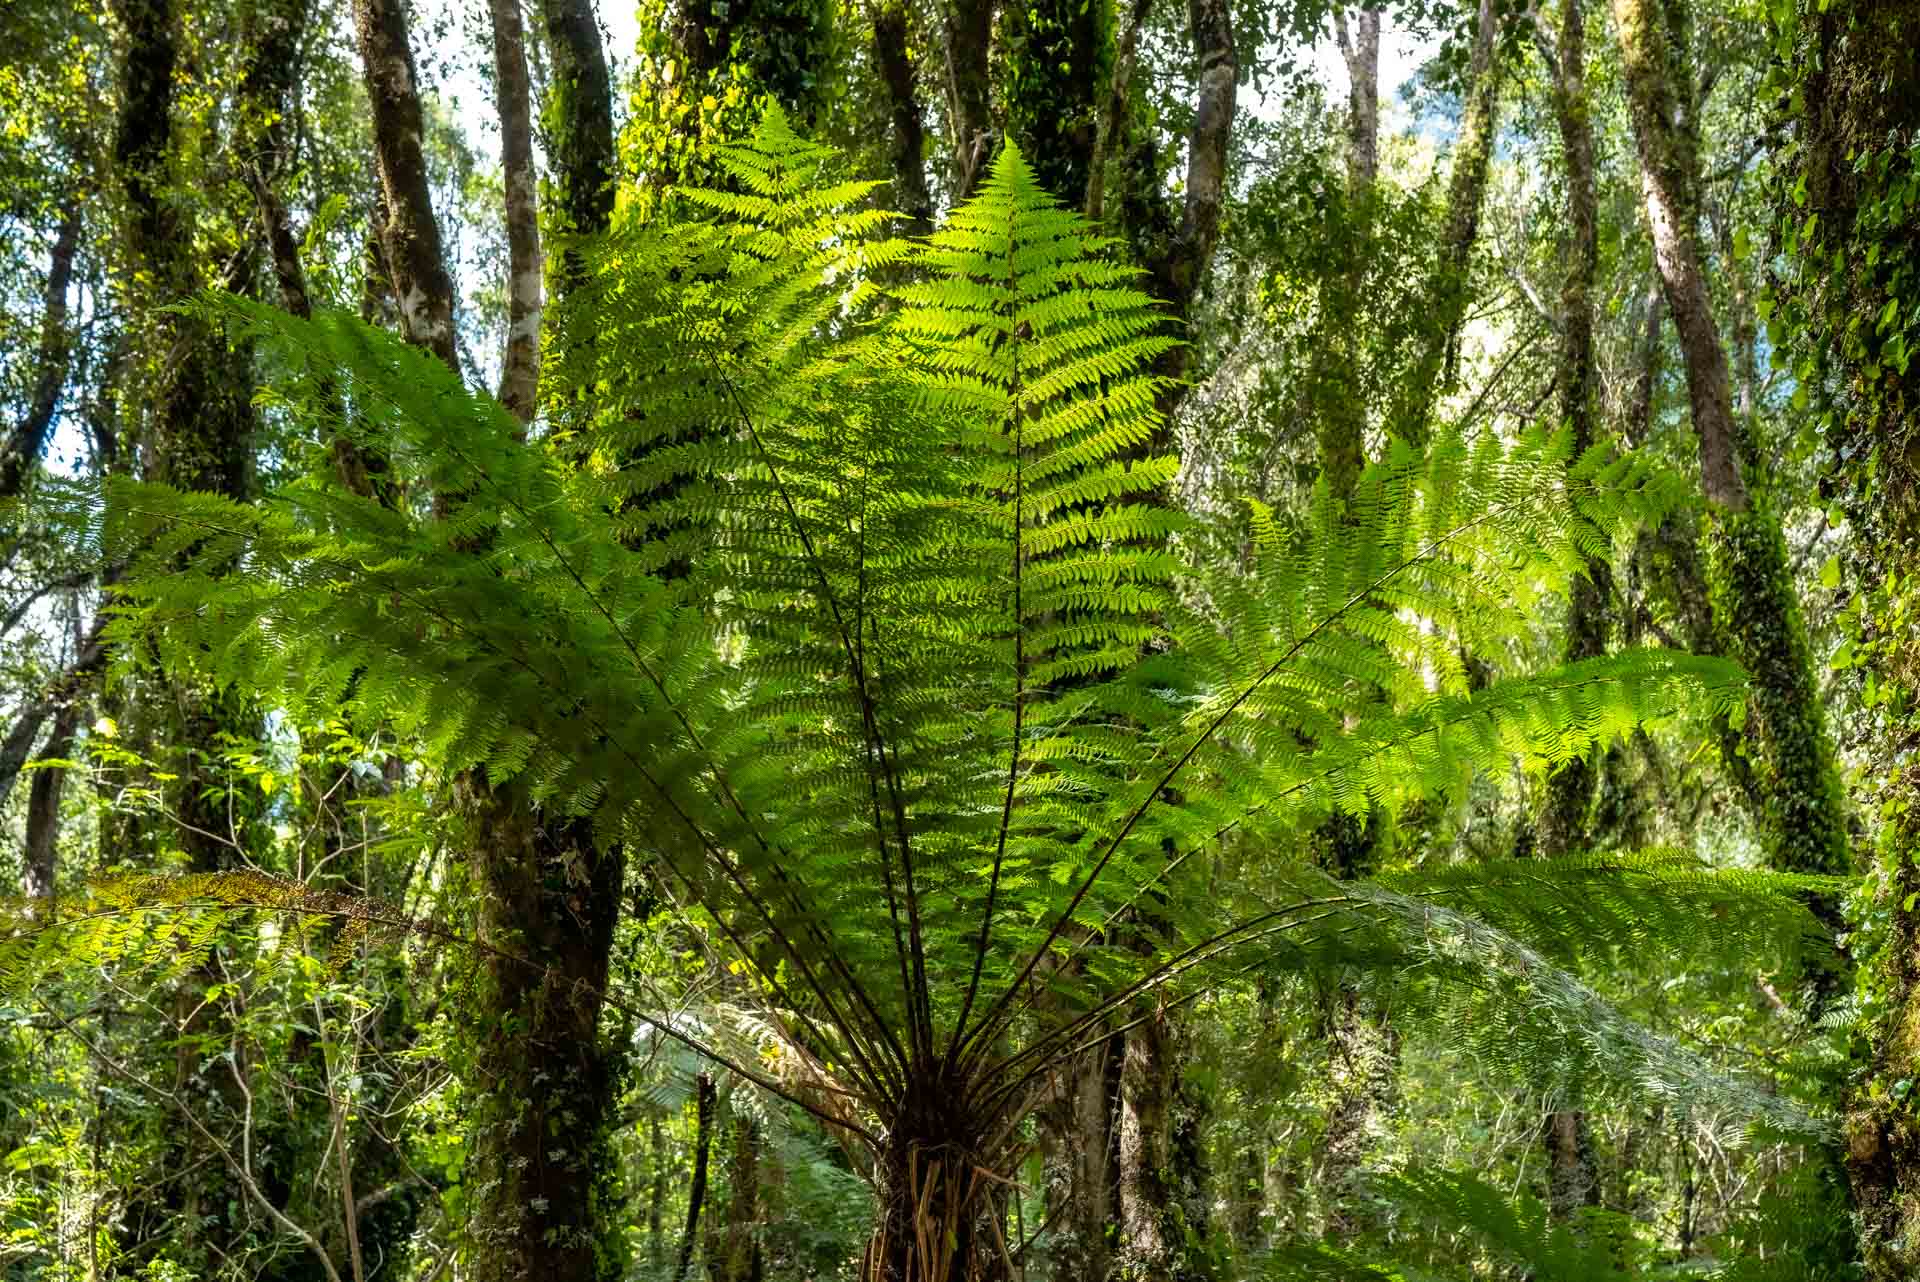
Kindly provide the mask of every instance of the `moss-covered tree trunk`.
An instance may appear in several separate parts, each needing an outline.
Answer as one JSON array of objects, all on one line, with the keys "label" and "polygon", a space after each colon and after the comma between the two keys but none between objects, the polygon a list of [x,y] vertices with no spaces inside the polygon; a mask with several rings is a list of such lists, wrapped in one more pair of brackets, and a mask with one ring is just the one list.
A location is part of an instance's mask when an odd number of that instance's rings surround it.
[{"label": "moss-covered tree trunk", "polygon": [[1831,489],[1855,532],[1846,577],[1873,597],[1855,639],[1887,698],[1873,746],[1880,820],[1869,886],[1887,927],[1858,938],[1874,950],[1860,959],[1873,1020],[1861,1040],[1861,1061],[1846,1117],[1848,1161],[1868,1276],[1876,1282],[1920,1276],[1920,1127],[1912,1094],[1899,1088],[1920,1074],[1920,773],[1911,762],[1918,738],[1913,710],[1920,695],[1920,635],[1913,626],[1920,569],[1920,363],[1901,359],[1919,337],[1910,307],[1920,287],[1920,172],[1911,145],[1920,125],[1920,4],[1913,0],[1837,0],[1832,5],[1800,5],[1790,99],[1796,115],[1792,149],[1782,152],[1788,217],[1805,235],[1780,319],[1799,344],[1794,350],[1837,403],[1827,443],[1840,464]]},{"label": "moss-covered tree trunk", "polygon": [[[1584,13],[1579,0],[1563,0],[1559,37],[1552,42],[1553,102],[1566,170],[1568,231],[1567,270],[1561,290],[1561,346],[1556,372],[1562,415],[1577,453],[1585,451],[1595,439],[1594,287],[1598,271],[1597,201],[1594,140],[1585,71]],[[1583,1109],[1559,1109],[1548,1112],[1542,1132],[1548,1171],[1548,1205],[1556,1219],[1570,1220],[1580,1208],[1599,1204],[1599,1183],[1590,1127]],[[1548,780],[1546,803],[1539,824],[1539,853],[1549,858],[1595,845],[1592,814],[1600,770],[1591,756],[1570,761]],[[1571,662],[1600,657],[1609,650],[1612,616],[1612,574],[1607,560],[1592,557],[1571,589],[1565,657]]]},{"label": "moss-covered tree trunk", "polygon": [[[620,852],[599,847],[585,822],[555,824],[520,788],[495,788],[479,769],[457,783],[460,807],[472,836],[473,868],[480,891],[480,937],[491,947],[471,1012],[481,1053],[475,1063],[476,1108],[471,1142],[479,1178],[471,1222],[472,1274],[477,1279],[593,1278],[618,1275],[621,1259],[610,1210],[615,1174],[605,1152],[614,1065],[599,1028],[622,880]],[[403,6],[396,0],[355,0],[355,27],[373,111],[376,155],[387,212],[383,253],[405,336],[456,369],[452,286],[430,197],[421,142],[421,110]],[[545,11],[557,65],[579,119],[558,121],[556,155],[571,218],[611,200],[599,176],[611,173],[609,108],[590,94],[608,83],[590,13],[556,0]],[[508,112],[508,128],[526,129],[526,113]],[[442,511],[464,496],[435,495]],[[590,234],[602,227],[573,224],[571,230]],[[591,145],[604,137],[609,155]]]},{"label": "moss-covered tree trunk", "polygon": [[[135,408],[137,458],[145,478],[243,501],[250,496],[254,472],[250,352],[231,344],[200,317],[163,310],[211,286],[242,287],[248,282],[251,243],[213,243],[233,230],[194,207],[205,176],[181,172],[182,144],[175,127],[187,109],[177,91],[193,74],[182,53],[184,11],[167,0],[126,0],[116,8],[125,37],[112,151],[122,224],[124,299],[141,339],[121,393]],[[172,779],[161,781],[166,817],[119,826],[136,850],[179,852],[190,871],[214,872],[240,865],[249,807],[244,796],[230,797],[223,754],[227,734],[250,738],[258,724],[243,700],[185,672],[143,682],[127,719]],[[189,1268],[211,1268],[238,1249],[251,1208],[219,1149],[241,1115],[231,1063],[232,1033],[223,1002],[205,1000],[208,989],[226,978],[216,960],[182,984],[175,998],[176,1036],[171,1089],[196,1109],[197,1124],[177,1128],[165,1160],[164,1199],[177,1218],[175,1259]]]},{"label": "moss-covered tree trunk", "polygon": [[1424,291],[1427,313],[1412,361],[1390,414],[1389,427],[1394,434],[1417,445],[1425,443],[1434,406],[1445,389],[1443,376],[1450,368],[1447,356],[1457,342],[1469,295],[1469,274],[1479,229],[1498,120],[1498,107],[1503,71],[1499,47],[1503,10],[1492,0],[1480,0],[1468,67],[1461,127],[1454,147],[1441,240]]},{"label": "moss-covered tree trunk", "polygon": [[[1741,431],[1734,419],[1728,363],[1708,296],[1699,234],[1698,157],[1691,104],[1683,111],[1678,87],[1691,82],[1674,51],[1689,48],[1687,6],[1680,0],[1613,0],[1647,210],[1667,308],[1675,323],[1686,368],[1691,416],[1699,439],[1701,487],[1708,500],[1707,575],[1714,626],[1728,654],[1745,665],[1753,681],[1747,730],[1756,761],[1756,783],[1773,864],[1788,872],[1841,873],[1850,865],[1841,791],[1774,497],[1743,473]],[[1835,981],[1831,974],[1814,977],[1829,993]]]}]

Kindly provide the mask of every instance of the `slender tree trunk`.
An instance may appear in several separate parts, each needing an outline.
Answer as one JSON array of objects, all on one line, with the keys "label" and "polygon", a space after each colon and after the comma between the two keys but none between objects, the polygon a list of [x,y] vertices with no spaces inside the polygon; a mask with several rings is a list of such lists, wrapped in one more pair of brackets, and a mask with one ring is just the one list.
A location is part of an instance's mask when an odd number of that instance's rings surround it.
[{"label": "slender tree trunk", "polygon": [[674,1273],[674,1282],[687,1282],[697,1242],[700,1219],[707,1191],[709,1163],[713,1128],[717,1104],[716,1088],[710,1074],[703,1072],[697,1076],[696,1103],[696,1128],[692,1176],[689,1188],[688,1210]]},{"label": "slender tree trunk", "polygon": [[1739,433],[1734,421],[1727,361],[1716,327],[1704,272],[1698,232],[1700,213],[1696,191],[1699,169],[1697,126],[1679,89],[1689,82],[1684,68],[1676,67],[1673,40],[1688,48],[1684,3],[1662,4],[1657,0],[1612,0],[1641,170],[1642,192],[1667,306],[1673,318],[1685,360],[1691,412],[1698,439],[1702,488],[1709,500],[1729,512],[1745,511],[1749,498],[1741,473]]},{"label": "slender tree trunk", "polygon": [[1350,195],[1370,190],[1378,174],[1378,117],[1379,95],[1378,75],[1382,13],[1378,8],[1360,9],[1351,31],[1344,10],[1334,10],[1335,33],[1349,77],[1348,156],[1348,185]]},{"label": "slender tree trunk", "polygon": [[[1150,266],[1160,298],[1174,316],[1184,319],[1212,261],[1227,193],[1226,176],[1237,106],[1238,59],[1232,25],[1232,9],[1226,0],[1188,0],[1190,52],[1198,69],[1193,102],[1193,121],[1188,137],[1183,206],[1178,231],[1166,253]],[[1179,354],[1162,372],[1183,375],[1190,350],[1184,345],[1174,350]]]},{"label": "slender tree trunk", "polygon": [[493,40],[495,83],[501,127],[506,229],[509,253],[508,284],[509,324],[498,400],[523,424],[529,424],[537,412],[543,272],[536,204],[536,180],[532,151],[532,114],[520,0],[488,0]]},{"label": "slender tree trunk", "polygon": [[1088,218],[1097,223],[1105,218],[1106,190],[1111,170],[1121,162],[1133,123],[1133,77],[1137,62],[1140,33],[1151,11],[1151,0],[1133,0],[1123,7],[1116,4],[1116,14],[1122,21],[1115,43],[1107,104],[1100,120],[1097,144],[1090,168],[1084,207]]},{"label": "slender tree trunk", "polygon": [[1377,176],[1378,76],[1381,13],[1364,9],[1358,16],[1358,39],[1349,29],[1344,12],[1335,11],[1336,33],[1349,75],[1348,180],[1343,224],[1329,229],[1328,239],[1347,260],[1323,278],[1321,307],[1308,375],[1308,395],[1318,434],[1321,470],[1334,497],[1350,502],[1365,463],[1366,399],[1358,372],[1360,357],[1356,323],[1371,257],[1373,191]]},{"label": "slender tree trunk", "polygon": [[[36,770],[29,794],[26,818],[24,896],[39,903],[42,916],[50,916],[56,899],[57,881],[57,841],[62,796],[67,772],[64,767],[44,766]],[[58,711],[41,757],[55,759],[66,758],[73,748],[82,706],[71,699]]]},{"label": "slender tree trunk", "polygon": [[0,501],[20,495],[33,467],[43,453],[66,380],[71,356],[72,336],[68,323],[68,292],[82,228],[81,207],[77,200],[69,199],[61,209],[61,219],[49,256],[33,390],[26,413],[0,449]]},{"label": "slender tree trunk", "polygon": [[661,1121],[658,1117],[651,1117],[648,1123],[650,1178],[647,1218],[649,1264],[656,1274],[664,1264],[664,1207],[667,1173],[666,1139]]},{"label": "slender tree trunk", "polygon": [[1482,211],[1498,117],[1498,100],[1503,74],[1497,48],[1501,25],[1500,9],[1494,0],[1480,0],[1475,39],[1470,57],[1461,127],[1454,148],[1444,225],[1435,264],[1424,291],[1426,316],[1413,367],[1403,381],[1403,392],[1390,421],[1394,433],[1413,444],[1425,444],[1433,408],[1444,389],[1442,375],[1447,353],[1457,341],[1469,296],[1470,268]]},{"label": "slender tree trunk", "polygon": [[562,289],[579,280],[584,264],[569,238],[602,234],[610,225],[614,203],[615,155],[610,72],[591,0],[540,0],[553,68],[544,115],[554,197],[546,211],[548,223],[563,249]]},{"label": "slender tree trunk", "polygon": [[455,348],[453,283],[445,260],[439,223],[432,207],[423,143],[424,122],[402,0],[353,0],[353,20],[372,112],[376,166],[386,213],[382,247],[386,276],[399,311],[403,337],[432,352],[457,373],[459,369]]},{"label": "slender tree trunk", "polygon": [[918,77],[908,55],[910,13],[904,0],[890,0],[875,11],[872,20],[873,59],[887,94],[889,117],[889,157],[893,176],[892,201],[908,222],[904,230],[910,235],[925,235],[933,228],[933,205],[927,181],[923,108],[918,95]]},{"label": "slender tree trunk", "polygon": [[955,0],[946,7],[940,32],[947,78],[946,93],[952,151],[949,176],[949,198],[956,206],[972,197],[995,152],[990,109],[991,96],[989,70],[995,8],[994,0]]},{"label": "slender tree trunk", "polygon": [[[1579,0],[1562,0],[1562,20],[1553,61],[1553,101],[1566,166],[1568,241],[1560,310],[1561,346],[1556,374],[1562,414],[1578,456],[1595,441],[1595,391],[1593,291],[1598,270],[1597,201],[1594,145],[1584,59],[1585,17]],[[1569,1221],[1580,1208],[1598,1204],[1599,1188],[1589,1124],[1583,1109],[1549,1111],[1543,1127],[1549,1174],[1549,1210],[1557,1220]],[[1569,762],[1548,780],[1546,804],[1539,825],[1539,854],[1550,859],[1595,844],[1590,820],[1600,772],[1591,754]],[[1571,588],[1565,657],[1571,662],[1600,657],[1610,649],[1612,578],[1608,561],[1594,556]]]},{"label": "slender tree trunk", "polygon": [[[1597,199],[1591,114],[1584,74],[1584,16],[1579,0],[1563,0],[1561,27],[1555,53],[1553,100],[1566,163],[1568,240],[1560,309],[1561,347],[1556,374],[1562,418],[1569,429],[1576,455],[1595,441],[1595,390],[1593,290],[1598,270]],[[1583,846],[1598,774],[1592,761],[1585,757],[1568,763],[1551,778],[1541,826],[1541,852],[1552,857]],[[1607,560],[1598,557],[1588,560],[1585,575],[1573,582],[1565,657],[1574,662],[1606,654],[1611,626],[1612,577]]]},{"label": "slender tree trunk", "polygon": [[[1709,501],[1708,574],[1715,626],[1728,650],[1753,676],[1748,738],[1761,748],[1757,782],[1775,866],[1796,872],[1845,873],[1851,864],[1840,785],[1778,515],[1765,495],[1756,503],[1741,475],[1741,443],[1733,417],[1727,362],[1707,295],[1699,240],[1698,153],[1694,122],[1676,87],[1690,83],[1685,68],[1674,65],[1674,50],[1689,48],[1685,0],[1613,0],[1642,172],[1642,188],[1668,310],[1674,319],[1687,371],[1690,405],[1699,441],[1702,488]],[[1828,967],[1815,968],[1815,989],[1831,996],[1839,979]],[[1835,925],[1837,910],[1828,903],[1818,909]]]}]

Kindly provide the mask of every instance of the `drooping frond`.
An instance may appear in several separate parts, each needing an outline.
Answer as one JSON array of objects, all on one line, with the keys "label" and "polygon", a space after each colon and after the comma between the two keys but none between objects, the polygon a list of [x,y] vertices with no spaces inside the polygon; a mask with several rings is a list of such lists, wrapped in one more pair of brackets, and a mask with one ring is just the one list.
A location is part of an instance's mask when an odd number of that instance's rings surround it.
[{"label": "drooping frond", "polygon": [[1630,1272],[1622,1257],[1623,1244],[1610,1232],[1579,1232],[1573,1224],[1552,1220],[1544,1203],[1525,1193],[1514,1195],[1465,1172],[1415,1170],[1384,1175],[1373,1181],[1373,1192],[1390,1206],[1396,1222],[1396,1248],[1380,1263],[1361,1263],[1355,1255],[1324,1246],[1277,1252],[1265,1273],[1270,1278],[1287,1280],[1414,1277],[1463,1280],[1479,1274],[1478,1265],[1556,1282],[1625,1282],[1627,1278],[1650,1276],[1637,1268]]}]

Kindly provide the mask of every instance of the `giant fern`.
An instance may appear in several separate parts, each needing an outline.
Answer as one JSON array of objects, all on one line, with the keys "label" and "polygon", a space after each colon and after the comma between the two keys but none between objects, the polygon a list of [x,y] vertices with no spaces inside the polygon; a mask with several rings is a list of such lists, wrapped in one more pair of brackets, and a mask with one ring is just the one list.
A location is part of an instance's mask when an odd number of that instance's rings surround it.
[{"label": "giant fern", "polygon": [[[889,1208],[872,1257],[879,1276],[931,1278],[988,1244],[972,1199],[1005,1158],[1042,1075],[1143,992],[1179,1002],[1211,968],[1366,955],[1341,943],[1372,930],[1404,961],[1418,924],[1444,911],[1458,940],[1446,979],[1507,983],[1523,953],[1561,974],[1522,940],[1552,918],[1483,921],[1472,887],[1337,886],[1281,863],[1228,904],[1174,893],[1193,865],[1229,844],[1255,858],[1319,813],[1397,807],[1514,759],[1553,764],[1685,703],[1735,707],[1740,674],[1719,661],[1642,651],[1468,692],[1454,656],[1512,629],[1518,614],[1675,500],[1675,483],[1650,462],[1595,450],[1572,463],[1560,436],[1395,449],[1341,506],[1325,494],[1296,527],[1262,513],[1252,573],[1200,574],[1184,562],[1181,515],[1156,501],[1177,465],[1160,454],[1154,360],[1171,342],[1119,251],[1045,194],[1010,146],[976,197],[919,246],[881,240],[885,220],[775,113],[752,139],[722,152],[728,190],[682,193],[684,217],[612,239],[558,325],[547,438],[531,449],[499,406],[401,342],[336,314],[301,322],[237,297],[206,304],[278,355],[286,412],[327,432],[372,434],[420,489],[466,497],[450,520],[357,498],[319,475],[256,507],[117,482],[107,492],[104,550],[133,564],[118,633],[309,710],[380,719],[423,741],[441,769],[524,777],[541,805],[649,853],[754,977],[765,1016],[836,1102],[830,1115],[873,1145]],[[1780,921],[1799,911],[1780,886],[1724,883],[1699,869],[1649,862],[1628,871],[1661,891],[1700,888]],[[1632,1076],[1665,1052],[1630,1036],[1582,1065]],[[1147,900],[1167,926],[1149,951],[1114,929]],[[1558,1013],[1575,1027],[1606,1024],[1606,1012],[1575,993]],[[215,896],[273,907],[285,895],[210,884]],[[24,944],[0,940],[0,974],[21,971]],[[1626,930],[1665,930],[1672,918],[1628,913]],[[743,1070],[821,1111],[807,1091]]]}]

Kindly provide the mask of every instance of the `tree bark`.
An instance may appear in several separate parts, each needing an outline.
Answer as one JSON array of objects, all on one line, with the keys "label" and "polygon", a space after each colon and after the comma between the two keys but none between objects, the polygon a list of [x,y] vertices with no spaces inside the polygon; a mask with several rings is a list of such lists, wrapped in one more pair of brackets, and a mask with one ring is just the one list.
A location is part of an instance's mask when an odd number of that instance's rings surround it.
[{"label": "tree bark", "polygon": [[[222,269],[196,255],[195,226],[202,216],[189,194],[199,176],[178,170],[174,90],[183,80],[181,13],[169,0],[120,0],[116,13],[126,34],[115,114],[112,172],[121,192],[124,302],[136,328],[138,360],[122,393],[139,426],[139,455],[146,479],[242,501],[250,497],[253,475],[252,360],[245,343],[230,343],[199,316],[166,310],[214,283],[240,289],[250,280],[250,239],[235,249]],[[173,779],[163,782],[166,833],[138,821],[127,826],[133,849],[178,847],[192,872],[221,872],[239,864],[254,801],[234,792],[221,756],[227,734],[247,738],[258,732],[257,716],[244,697],[187,674],[164,673],[128,721]],[[192,1129],[170,1138],[161,1161],[182,1176],[168,1185],[164,1210],[178,1218],[183,1263],[207,1269],[240,1248],[246,1199],[211,1138],[235,1124],[240,1110],[226,1056],[205,1050],[231,1041],[226,1006],[204,995],[224,978],[219,962],[209,961],[175,988],[174,1094],[197,1103]],[[247,78],[236,103],[237,124],[228,145],[245,140],[244,121],[277,105],[262,101],[260,83]]]},{"label": "tree bark", "polygon": [[[23,896],[38,903],[43,916],[50,916],[57,898],[57,842],[61,803],[67,771],[63,766],[41,766],[35,773],[30,790],[26,818]],[[57,713],[41,757],[64,758],[71,753],[80,719],[81,705],[70,699]]]},{"label": "tree bark", "polygon": [[[600,1043],[599,1022],[624,869],[619,850],[599,851],[586,820],[554,825],[516,788],[494,788],[478,769],[455,785],[471,830],[481,896],[479,936],[498,951],[488,953],[487,980],[473,1015],[484,1053],[478,1058],[479,1097],[473,1144],[481,1179],[469,1231],[481,1245],[474,1272],[476,1282],[548,1277],[586,1280],[608,1275],[620,1266],[609,1240],[614,1194],[604,1150],[613,1078],[613,1057]],[[421,114],[401,0],[355,0],[355,23],[370,94],[374,98],[376,159],[387,210],[385,255],[406,338],[454,368],[451,285],[427,188],[419,131]],[[567,182],[583,209],[602,198],[591,174],[593,149],[583,143]],[[579,93],[573,100],[584,118],[597,119],[600,107]],[[549,21],[580,19],[580,13],[549,10]],[[443,512],[460,496],[435,496]],[[572,82],[576,89],[592,81],[590,69]]]},{"label": "tree bark", "polygon": [[387,278],[399,311],[402,334],[410,342],[431,351],[457,373],[459,369],[455,346],[453,283],[446,264],[439,223],[433,211],[423,146],[424,122],[402,0],[353,0],[354,27],[372,112],[376,166],[386,210],[383,249]]},{"label": "tree bark", "polygon": [[1699,242],[1698,139],[1690,102],[1683,100],[1677,88],[1689,82],[1683,68],[1675,67],[1675,50],[1688,48],[1684,3],[1661,4],[1658,0],[1612,0],[1641,172],[1642,192],[1667,306],[1672,316],[1685,359],[1691,415],[1698,437],[1702,490],[1713,504],[1732,512],[1745,511],[1749,500],[1741,472],[1741,445],[1733,415],[1728,363],[1715,326]]},{"label": "tree bark", "polygon": [[[1584,68],[1584,16],[1579,0],[1563,0],[1562,20],[1553,58],[1553,102],[1566,165],[1568,240],[1559,319],[1561,344],[1556,375],[1562,419],[1570,432],[1576,457],[1594,443],[1595,435],[1595,390],[1593,290],[1598,270],[1597,201],[1594,142]],[[1593,761],[1584,757],[1568,763],[1549,780],[1547,805],[1541,821],[1540,853],[1552,858],[1584,845],[1588,818],[1598,777]],[[1607,560],[1589,558],[1584,575],[1572,587],[1565,658],[1572,663],[1606,654],[1611,628],[1612,576]]]},{"label": "tree bark", "polygon": [[760,1177],[760,1131],[755,1119],[736,1113],[731,1127],[732,1151],[729,1158],[728,1179],[729,1193],[725,1218],[719,1237],[719,1249],[708,1263],[712,1282],[763,1282],[764,1262],[758,1236],[761,1217]]},{"label": "tree bark", "polygon": [[1389,422],[1394,434],[1414,445],[1425,445],[1433,408],[1442,392],[1446,355],[1458,337],[1469,296],[1470,273],[1498,121],[1498,102],[1503,72],[1497,51],[1502,18],[1494,0],[1480,0],[1474,44],[1470,55],[1461,127],[1454,150],[1441,243],[1424,291],[1428,319],[1420,338],[1413,367],[1403,380],[1403,390]]},{"label": "tree bark", "polygon": [[67,376],[71,358],[72,336],[68,323],[68,294],[82,227],[81,209],[79,201],[70,198],[62,207],[61,218],[49,256],[33,389],[26,414],[13,430],[0,453],[0,501],[15,497],[23,491],[32,469],[44,451]]},{"label": "tree bark", "polygon": [[704,1072],[697,1076],[696,1103],[696,1130],[692,1176],[689,1191],[688,1211],[674,1273],[674,1282],[687,1282],[698,1237],[698,1229],[707,1188],[712,1132],[717,1102],[716,1090],[711,1075]]},{"label": "tree bark", "polygon": [[1349,28],[1345,11],[1336,9],[1333,15],[1337,41],[1349,75],[1348,162],[1348,185],[1350,196],[1370,190],[1378,175],[1378,118],[1379,96],[1378,74],[1382,15],[1379,9],[1367,8],[1358,11],[1352,32]]},{"label": "tree bark", "polygon": [[1349,74],[1348,181],[1343,223],[1329,228],[1328,241],[1338,245],[1345,262],[1322,278],[1322,298],[1308,373],[1309,399],[1317,430],[1321,469],[1333,497],[1349,503],[1365,465],[1366,399],[1358,372],[1360,353],[1354,320],[1359,311],[1371,257],[1373,191],[1377,177],[1378,67],[1381,15],[1377,10],[1362,10],[1358,16],[1358,39],[1349,29],[1343,10],[1335,13],[1336,36]]},{"label": "tree bark", "polygon": [[889,156],[893,179],[893,203],[908,221],[905,230],[909,235],[925,235],[933,229],[933,208],[925,165],[925,133],[916,72],[908,56],[909,11],[903,0],[890,0],[875,11],[872,20],[873,57],[887,95],[889,115]]},{"label": "tree bark", "polygon": [[[1801,346],[1816,361],[1815,381],[1834,392],[1837,409],[1826,444],[1839,463],[1822,483],[1824,499],[1841,505],[1853,529],[1844,563],[1848,586],[1901,583],[1896,596],[1864,623],[1882,690],[1899,690],[1910,709],[1920,692],[1920,636],[1894,612],[1910,608],[1920,557],[1920,453],[1912,447],[1920,421],[1920,363],[1889,360],[1884,344],[1909,324],[1870,325],[1920,268],[1920,206],[1879,223],[1859,216],[1918,175],[1908,143],[1920,129],[1920,97],[1898,87],[1920,82],[1920,0],[1839,0],[1817,13],[1805,6],[1792,61],[1795,148],[1778,156],[1782,190],[1804,183],[1806,205],[1794,218],[1817,212],[1820,230],[1791,257],[1782,291],[1808,320]],[[1920,1132],[1897,1084],[1920,1075],[1920,881],[1911,853],[1920,847],[1920,769],[1913,766],[1914,725],[1909,715],[1887,716],[1870,744],[1883,823],[1875,851],[1874,911],[1889,922],[1876,954],[1855,959],[1872,972],[1863,990],[1880,994],[1881,1015],[1867,1031],[1869,1052],[1854,1062],[1854,1088],[1845,1103],[1846,1164],[1858,1211],[1860,1252],[1870,1282],[1893,1282],[1920,1274]]]},{"label": "tree bark", "polygon": [[1103,19],[1106,0],[1025,0],[1002,10],[997,34],[1007,65],[1000,94],[1008,135],[1018,143],[1043,189],[1069,202],[1087,190],[1092,163],[1099,151],[1099,88],[1109,51]]},{"label": "tree bark", "polygon": [[1090,169],[1084,206],[1088,218],[1098,224],[1105,217],[1106,189],[1110,170],[1120,162],[1133,122],[1132,80],[1137,61],[1140,34],[1151,9],[1151,0],[1132,0],[1120,13],[1121,6],[1116,5],[1116,13],[1125,19],[1116,37],[1107,104],[1100,119],[1098,140]]},{"label": "tree bark", "polygon": [[941,33],[947,79],[946,92],[952,150],[949,178],[950,199],[955,205],[963,203],[975,193],[995,150],[990,111],[991,97],[989,71],[995,8],[994,0],[955,0],[946,7]]},{"label": "tree bark", "polygon": [[[1179,231],[1170,253],[1154,268],[1162,288],[1161,299],[1180,318],[1185,316],[1215,252],[1226,194],[1226,174],[1237,103],[1238,62],[1232,27],[1232,11],[1226,0],[1189,0],[1189,33],[1192,56],[1198,68],[1184,188],[1184,203]],[[1187,356],[1181,356],[1178,373],[1184,373]]]},{"label": "tree bark", "polygon": [[[1593,444],[1595,433],[1594,317],[1592,295],[1598,271],[1597,202],[1594,144],[1584,58],[1585,17],[1579,0],[1562,0],[1562,21],[1552,60],[1554,109],[1566,168],[1568,239],[1559,321],[1561,346],[1556,374],[1562,417],[1570,433],[1576,457]],[[1543,1128],[1549,1174],[1549,1211],[1558,1221],[1570,1221],[1581,1207],[1598,1205],[1599,1185],[1589,1124],[1583,1109],[1564,1109],[1548,1112]],[[1567,763],[1548,780],[1546,805],[1539,826],[1539,854],[1550,859],[1595,844],[1590,820],[1600,772],[1591,753]],[[1593,557],[1571,587],[1565,657],[1572,663],[1608,653],[1612,619],[1612,575],[1606,558]]]},{"label": "tree bark", "polygon": [[1038,1119],[1044,1147],[1043,1165],[1048,1224],[1055,1226],[1049,1241],[1051,1266],[1062,1282],[1105,1282],[1111,1270],[1111,1249],[1105,1229],[1119,1220],[1116,1138],[1121,1066],[1124,1054],[1124,1038],[1115,1035],[1059,1070],[1056,1093]]},{"label": "tree bark", "polygon": [[553,66],[544,116],[554,196],[547,210],[548,222],[562,248],[561,290],[578,282],[585,266],[572,240],[604,233],[610,225],[614,203],[615,153],[610,72],[591,0],[542,0],[541,9]]},{"label": "tree bark", "polygon": [[[1773,864],[1785,871],[1841,874],[1852,864],[1841,790],[1778,514],[1768,502],[1754,502],[1740,473],[1742,448],[1732,415],[1728,367],[1707,294],[1699,242],[1698,153],[1690,99],[1683,100],[1677,87],[1692,82],[1684,67],[1675,64],[1674,50],[1689,48],[1685,0],[1613,0],[1642,171],[1642,186],[1667,305],[1679,335],[1700,451],[1702,487],[1709,501],[1708,577],[1715,629],[1752,677],[1748,739],[1760,748],[1757,781]],[[1830,994],[1839,980],[1829,967],[1816,966],[1812,977],[1817,991]],[[1822,903],[1816,911],[1837,925],[1836,907]]]},{"label": "tree bark", "polygon": [[506,231],[509,251],[508,284],[508,330],[498,399],[523,424],[530,424],[537,412],[543,280],[534,170],[531,99],[519,0],[489,0],[496,88],[501,129]]}]

